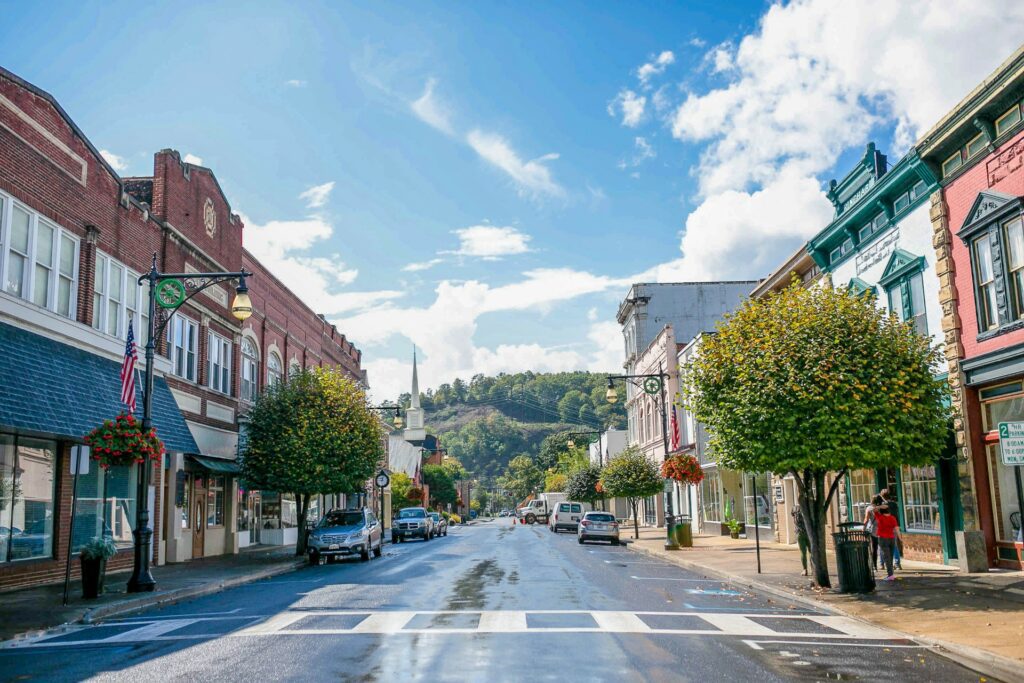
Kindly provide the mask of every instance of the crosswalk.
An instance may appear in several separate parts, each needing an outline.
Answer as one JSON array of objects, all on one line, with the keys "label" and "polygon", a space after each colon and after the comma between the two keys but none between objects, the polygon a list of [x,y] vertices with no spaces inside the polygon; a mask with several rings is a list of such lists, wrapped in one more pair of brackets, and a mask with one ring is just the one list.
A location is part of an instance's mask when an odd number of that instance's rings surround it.
[{"label": "crosswalk", "polygon": [[290,610],[272,615],[251,616],[241,614],[128,619],[84,627],[10,644],[9,647],[59,647],[197,639],[307,636],[390,635],[599,633],[756,638],[793,638],[832,641],[851,639],[873,641],[899,639],[898,634],[846,617],[820,614],[730,613],[703,611],[675,612],[560,610],[429,611]]}]

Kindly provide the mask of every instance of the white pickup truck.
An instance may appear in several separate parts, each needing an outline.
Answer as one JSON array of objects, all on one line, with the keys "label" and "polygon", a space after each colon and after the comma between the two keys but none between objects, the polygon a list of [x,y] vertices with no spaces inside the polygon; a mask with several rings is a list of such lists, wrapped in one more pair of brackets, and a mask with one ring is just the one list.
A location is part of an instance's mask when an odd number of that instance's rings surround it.
[{"label": "white pickup truck", "polygon": [[558,492],[538,493],[538,497],[516,510],[517,517],[526,523],[531,524],[538,523],[547,524],[550,516],[554,509],[557,503],[567,500],[566,494]]}]

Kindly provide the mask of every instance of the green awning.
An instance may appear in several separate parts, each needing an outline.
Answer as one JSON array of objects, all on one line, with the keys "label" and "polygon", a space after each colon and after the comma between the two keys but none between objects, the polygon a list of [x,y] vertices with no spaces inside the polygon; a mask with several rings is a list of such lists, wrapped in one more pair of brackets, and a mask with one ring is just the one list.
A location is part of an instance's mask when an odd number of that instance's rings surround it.
[{"label": "green awning", "polygon": [[192,455],[191,458],[198,464],[211,471],[228,474],[237,474],[241,472],[237,462],[233,460],[226,460],[201,456]]}]

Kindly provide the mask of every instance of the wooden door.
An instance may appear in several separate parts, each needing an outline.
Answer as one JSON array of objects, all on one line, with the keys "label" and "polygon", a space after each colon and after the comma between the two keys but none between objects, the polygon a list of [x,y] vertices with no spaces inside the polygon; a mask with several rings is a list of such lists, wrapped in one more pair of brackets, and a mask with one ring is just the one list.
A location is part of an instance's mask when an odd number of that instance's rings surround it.
[{"label": "wooden door", "polygon": [[191,499],[193,522],[192,559],[204,557],[204,548],[206,521],[206,478],[198,475],[193,478],[193,494]]}]

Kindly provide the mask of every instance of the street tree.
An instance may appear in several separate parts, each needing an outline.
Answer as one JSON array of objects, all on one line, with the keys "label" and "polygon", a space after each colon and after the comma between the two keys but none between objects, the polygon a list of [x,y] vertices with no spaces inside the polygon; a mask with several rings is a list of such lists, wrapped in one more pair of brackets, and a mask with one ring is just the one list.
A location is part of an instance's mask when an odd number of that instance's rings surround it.
[{"label": "street tree", "polygon": [[556,471],[548,471],[545,476],[545,481],[544,488],[545,492],[561,492],[565,490],[568,477],[564,472]]},{"label": "street tree", "polygon": [[423,481],[429,488],[429,506],[435,507],[439,505],[443,508],[449,504],[455,506],[458,496],[452,469],[441,465],[428,464],[421,467],[421,477]]},{"label": "street tree", "polygon": [[[299,530],[305,529],[310,499],[316,494],[363,491],[367,480],[373,476],[383,456],[381,427],[376,414],[368,408],[365,393],[350,379],[333,369],[313,368],[290,375],[287,382],[270,386],[258,396],[249,413],[248,439],[241,463],[242,477],[249,488],[292,493],[296,498]],[[298,533],[296,555],[304,555],[306,550],[306,534]]]},{"label": "street tree", "polygon": [[684,368],[686,402],[711,433],[710,449],[720,466],[748,472],[791,473],[797,483],[798,502],[808,533],[815,584],[830,587],[825,547],[826,512],[844,475],[851,470],[932,463],[946,444],[948,412],[944,405],[946,383],[934,377],[940,358],[927,339],[879,307],[871,294],[858,295],[845,288],[817,287],[806,290],[795,283],[784,291],[762,299],[750,300],[726,318],[716,334],[706,337],[695,359]]},{"label": "street tree", "polygon": [[651,461],[635,446],[629,446],[612,459],[601,473],[600,484],[606,494],[614,498],[626,498],[631,510],[634,521],[635,538],[639,537],[638,520],[638,509],[640,501],[644,498],[658,494],[663,490],[663,481],[656,465]]},{"label": "street tree", "polygon": [[408,493],[414,486],[412,479],[403,472],[394,472],[391,476],[391,507],[393,515],[397,513],[400,509],[419,505],[420,501],[409,498]]},{"label": "street tree", "polygon": [[516,502],[521,501],[528,495],[539,489],[544,484],[544,473],[536,466],[531,458],[525,454],[517,456],[510,461],[505,473],[499,480],[499,485],[504,489],[510,492]]},{"label": "street tree", "polygon": [[596,489],[601,478],[602,468],[594,464],[589,464],[584,467],[575,471],[569,476],[564,490],[570,500],[586,502],[592,504],[601,499],[604,495]]}]

